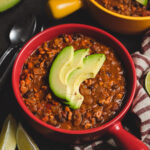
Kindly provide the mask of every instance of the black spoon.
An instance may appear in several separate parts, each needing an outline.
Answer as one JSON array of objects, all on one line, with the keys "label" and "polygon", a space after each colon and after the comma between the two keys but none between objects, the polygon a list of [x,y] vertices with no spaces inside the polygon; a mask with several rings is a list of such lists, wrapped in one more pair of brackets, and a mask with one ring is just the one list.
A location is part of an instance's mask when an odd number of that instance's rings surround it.
[{"label": "black spoon", "polygon": [[11,45],[3,54],[0,58],[0,90],[4,84],[14,62],[14,61],[20,50],[20,47],[28,40],[34,35],[39,32],[43,30],[43,29],[44,28],[37,24],[37,20],[35,16],[30,16],[30,17],[20,20],[19,19],[19,23],[15,24],[10,31],[9,36],[9,40],[10,38]]}]

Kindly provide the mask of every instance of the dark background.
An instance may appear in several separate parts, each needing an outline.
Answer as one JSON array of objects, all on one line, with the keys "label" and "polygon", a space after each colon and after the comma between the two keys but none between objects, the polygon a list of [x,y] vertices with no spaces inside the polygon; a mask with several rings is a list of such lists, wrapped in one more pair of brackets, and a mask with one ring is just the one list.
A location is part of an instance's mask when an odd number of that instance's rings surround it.
[{"label": "dark background", "polygon": [[[42,24],[47,28],[56,25],[66,23],[79,23],[92,25],[101,28],[105,30],[104,28],[97,24],[98,23],[94,20],[93,20],[89,13],[87,9],[82,9],[67,17],[63,19],[59,20],[55,20],[51,17],[50,13],[47,8],[47,0],[22,0],[19,4],[12,8],[2,13],[0,13],[0,56],[10,45],[9,36],[9,32],[11,28],[15,23],[20,21],[23,18],[27,17],[31,15],[35,15],[38,17],[38,21]],[[11,73],[10,73],[7,79],[7,81],[0,92],[0,130],[1,128],[4,120],[8,114],[8,113],[12,113],[15,118],[22,123],[24,127],[30,134],[34,139],[38,145],[40,149],[41,150],[67,150],[71,149],[69,145],[64,145],[56,143],[53,143],[53,142],[46,139],[37,133],[33,131],[32,130],[26,123],[24,119],[20,113],[19,108],[14,97],[11,86]],[[119,39],[125,46],[129,51],[131,54],[135,51],[140,50],[141,41],[142,39],[142,35],[129,36],[121,35],[114,33],[111,32],[107,30],[109,32]],[[125,118],[124,122],[128,124],[128,121],[133,122],[129,116],[131,116],[129,115]]]}]

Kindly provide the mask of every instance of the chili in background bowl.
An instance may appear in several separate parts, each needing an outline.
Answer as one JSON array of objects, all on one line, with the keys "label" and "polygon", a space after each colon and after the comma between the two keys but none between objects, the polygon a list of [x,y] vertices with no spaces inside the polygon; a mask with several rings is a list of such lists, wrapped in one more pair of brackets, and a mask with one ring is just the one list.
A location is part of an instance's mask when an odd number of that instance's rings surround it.
[{"label": "chili in background bowl", "polygon": [[[65,143],[76,144],[82,144],[86,142],[94,141],[101,137],[104,133],[108,133],[114,135],[124,148],[133,149],[148,149],[142,142],[132,135],[123,129],[120,121],[128,111],[132,103],[135,92],[136,86],[136,74],[134,64],[130,55],[126,48],[114,37],[108,33],[98,28],[86,25],[76,24],[65,24],[49,28],[33,37],[22,49],[17,58],[14,65],[12,75],[12,84],[13,88],[17,101],[30,125],[38,132],[47,137],[53,140]],[[75,33],[81,33],[88,36],[92,37],[101,41],[103,41],[113,48],[125,67],[127,84],[127,92],[124,105],[118,115],[108,122],[98,127],[86,130],[68,130],[57,128],[42,121],[36,117],[32,113],[27,107],[24,102],[19,88],[20,77],[24,63],[34,50],[38,48],[43,42],[51,40],[59,35],[64,33],[68,34]]]},{"label": "chili in background bowl", "polygon": [[123,34],[138,34],[142,33],[149,28],[150,28],[150,16],[142,16],[144,17],[136,16],[137,17],[131,16],[121,15],[121,14],[111,11],[105,8],[96,1],[98,0],[71,0],[70,2],[66,0],[64,0],[61,2],[58,0],[49,0],[48,6],[49,5],[51,13],[52,13],[54,18],[59,19],[64,17],[85,6],[89,11],[98,23],[104,27],[114,32],[120,33]]}]

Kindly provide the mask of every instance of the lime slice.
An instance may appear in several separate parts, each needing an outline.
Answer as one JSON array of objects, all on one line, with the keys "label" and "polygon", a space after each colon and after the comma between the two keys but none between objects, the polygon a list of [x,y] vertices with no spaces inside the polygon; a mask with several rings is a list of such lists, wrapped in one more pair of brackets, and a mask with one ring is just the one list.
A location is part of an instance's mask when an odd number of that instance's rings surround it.
[{"label": "lime slice", "polygon": [[16,146],[16,136],[17,124],[15,120],[12,116],[13,115],[8,115],[8,116],[5,120],[3,126],[0,136],[0,150],[15,150]]},{"label": "lime slice", "polygon": [[21,1],[19,0],[0,0],[0,12],[2,12],[14,6]]},{"label": "lime slice", "polygon": [[145,87],[149,95],[150,95],[150,71],[149,71],[146,76],[145,81]]},{"label": "lime slice", "polygon": [[136,1],[145,6],[148,4],[148,0],[136,0]]},{"label": "lime slice", "polygon": [[18,150],[39,150],[38,146],[37,146],[31,137],[29,136],[20,123],[19,124],[17,129],[16,138]]}]

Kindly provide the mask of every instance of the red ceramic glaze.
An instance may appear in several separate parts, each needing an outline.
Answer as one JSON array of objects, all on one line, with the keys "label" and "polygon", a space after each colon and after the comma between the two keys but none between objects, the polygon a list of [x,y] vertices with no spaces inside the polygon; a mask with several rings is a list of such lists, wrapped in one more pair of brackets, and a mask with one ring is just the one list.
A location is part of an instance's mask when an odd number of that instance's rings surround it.
[{"label": "red ceramic glaze", "polygon": [[[114,37],[108,33],[98,28],[86,25],[78,24],[65,24],[52,27],[38,34],[34,37],[23,47],[16,60],[13,69],[12,78],[12,82],[14,93],[18,102],[31,126],[38,132],[47,137],[53,140],[62,142],[66,143],[77,144],[81,144],[86,142],[93,141],[99,139],[102,135],[106,133],[110,133],[115,136],[118,141],[120,141],[120,145],[129,150],[144,150],[149,149],[142,142],[132,135],[123,129],[120,122],[129,109],[132,103],[135,92],[136,86],[136,73],[135,69],[134,64],[130,55],[126,48]],[[86,35],[90,36],[98,40],[103,41],[108,45],[114,48],[115,52],[123,63],[126,72],[127,88],[127,94],[125,99],[125,103],[119,114],[115,118],[110,121],[99,127],[86,130],[82,130],[78,131],[61,129],[50,125],[40,120],[34,116],[26,106],[23,101],[21,94],[19,90],[19,82],[20,76],[24,62],[37,47],[41,45],[44,41],[48,41],[61,34],[66,33],[73,33],[75,32],[82,33]]]}]

